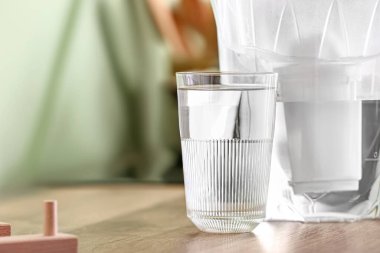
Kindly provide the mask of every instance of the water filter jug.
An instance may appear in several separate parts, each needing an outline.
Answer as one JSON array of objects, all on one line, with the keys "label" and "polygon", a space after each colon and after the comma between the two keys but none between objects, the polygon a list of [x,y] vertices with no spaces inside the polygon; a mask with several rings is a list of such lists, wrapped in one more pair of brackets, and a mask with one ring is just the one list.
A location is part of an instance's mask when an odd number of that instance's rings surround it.
[{"label": "water filter jug", "polygon": [[[271,178],[267,211],[267,220],[323,221],[349,221],[367,218],[375,218],[379,216],[380,186],[380,166],[378,162],[380,143],[380,0],[212,0],[217,25],[220,65],[221,71],[256,72],[269,71],[278,73],[279,85]],[[225,124],[229,124],[227,118]]]}]

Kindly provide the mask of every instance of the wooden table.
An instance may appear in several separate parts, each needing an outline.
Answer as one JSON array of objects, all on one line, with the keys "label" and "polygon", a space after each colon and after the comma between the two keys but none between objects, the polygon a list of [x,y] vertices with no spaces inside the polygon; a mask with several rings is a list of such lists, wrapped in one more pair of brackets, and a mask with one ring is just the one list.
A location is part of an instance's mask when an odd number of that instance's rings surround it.
[{"label": "wooden table", "polygon": [[121,184],[117,185],[104,185],[60,187],[41,189],[16,197],[2,199],[0,206],[0,220],[12,223],[13,234],[38,233],[42,232],[42,200],[47,199],[57,199],[59,204],[60,227],[61,231],[75,234],[79,236],[80,252],[225,252],[274,252],[278,253],[293,252],[361,252],[365,253],[374,252],[380,252],[380,221],[366,221],[354,223],[306,224],[292,222],[263,223],[251,234],[209,234],[198,231],[186,217],[183,187],[178,185],[148,185]]}]

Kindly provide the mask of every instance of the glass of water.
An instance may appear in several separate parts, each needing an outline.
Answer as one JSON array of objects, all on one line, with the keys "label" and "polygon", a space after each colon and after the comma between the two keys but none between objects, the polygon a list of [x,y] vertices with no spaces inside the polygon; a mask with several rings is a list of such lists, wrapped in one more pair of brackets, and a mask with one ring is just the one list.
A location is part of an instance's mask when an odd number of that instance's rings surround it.
[{"label": "glass of water", "polygon": [[185,187],[187,214],[193,223],[202,231],[220,233],[228,233],[251,232],[265,216],[266,204],[268,189],[275,117],[277,75],[273,73],[186,72],[188,73],[177,73],[177,80],[180,128]]}]

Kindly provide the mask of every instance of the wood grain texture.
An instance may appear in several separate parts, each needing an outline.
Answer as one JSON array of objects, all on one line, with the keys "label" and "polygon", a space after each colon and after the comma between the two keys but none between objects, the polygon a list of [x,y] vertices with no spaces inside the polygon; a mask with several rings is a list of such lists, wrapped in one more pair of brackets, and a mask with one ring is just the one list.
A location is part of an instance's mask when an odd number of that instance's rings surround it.
[{"label": "wood grain texture", "polygon": [[101,186],[64,187],[41,190],[23,196],[4,199],[0,208],[0,217],[4,220],[13,224],[13,229],[15,234],[34,233],[41,233],[43,217],[40,204],[43,199],[57,199],[60,204],[59,210],[60,214],[59,222],[62,231],[79,236],[79,252],[220,252],[274,252],[278,253],[319,252],[367,252],[380,252],[380,220],[349,223],[304,224],[293,222],[262,223],[252,234],[227,234],[221,235],[204,233],[197,230],[186,217],[183,187],[172,185],[167,186],[157,185],[107,185]]}]

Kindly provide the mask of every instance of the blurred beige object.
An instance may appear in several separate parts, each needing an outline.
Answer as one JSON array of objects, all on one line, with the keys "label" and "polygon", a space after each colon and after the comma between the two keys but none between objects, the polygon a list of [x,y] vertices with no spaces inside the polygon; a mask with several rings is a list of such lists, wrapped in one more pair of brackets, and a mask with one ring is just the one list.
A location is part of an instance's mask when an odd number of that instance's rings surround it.
[{"label": "blurred beige object", "polygon": [[192,69],[204,69],[216,66],[217,56],[217,36],[214,18],[210,3],[199,0],[181,0],[172,10],[165,0],[148,0],[149,7],[157,27],[161,35],[169,45],[172,54],[173,62],[173,72]]},{"label": "blurred beige object", "polygon": [[176,25],[174,17],[165,2],[161,0],[148,0],[149,6],[157,26],[162,36],[170,43],[170,47],[174,55],[178,55],[180,57],[188,57],[191,53],[178,28]]}]

